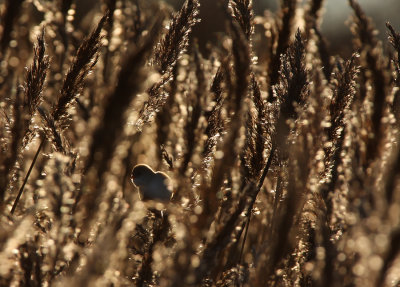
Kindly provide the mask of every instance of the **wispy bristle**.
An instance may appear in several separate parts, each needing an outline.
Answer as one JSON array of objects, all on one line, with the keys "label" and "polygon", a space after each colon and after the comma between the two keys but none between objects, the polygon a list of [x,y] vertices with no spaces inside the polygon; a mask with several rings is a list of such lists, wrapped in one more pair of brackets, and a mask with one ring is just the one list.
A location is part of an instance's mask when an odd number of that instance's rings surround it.
[{"label": "wispy bristle", "polygon": [[[289,40],[291,35],[293,31],[293,23],[294,19],[297,0],[282,0],[281,2],[280,13],[282,14],[281,18],[281,22],[279,28],[279,32],[277,36],[277,45],[271,60],[270,66],[268,71],[269,77],[269,83],[271,87],[278,82],[279,74],[278,72],[281,65],[281,56],[286,50],[289,45]],[[272,90],[268,100],[273,102]]]},{"label": "wispy bristle", "polygon": [[167,32],[160,41],[154,51],[154,57],[152,61],[153,66],[158,70],[161,75],[161,80],[154,84],[148,91],[149,99],[145,103],[140,111],[140,117],[136,125],[140,129],[143,124],[149,122],[154,113],[160,110],[168,97],[168,95],[163,89],[164,85],[171,80],[172,72],[173,68],[176,64],[179,58],[186,50],[189,44],[189,37],[193,26],[199,21],[198,16],[200,4],[199,4],[198,0],[186,0],[181,9],[178,13],[174,15],[169,24]]},{"label": "wispy bristle", "polygon": [[254,31],[253,18],[252,0],[231,0],[230,2],[229,0],[229,5],[232,11],[232,16],[239,24],[243,32],[248,40],[250,40],[251,36],[252,35]]},{"label": "wispy bristle", "polygon": [[77,98],[81,92],[83,87],[84,81],[87,76],[97,62],[98,58],[98,52],[101,46],[101,36],[100,34],[103,27],[109,16],[109,14],[105,14],[100,20],[96,28],[87,39],[86,38],[80,46],[63,82],[63,86],[61,90],[61,94],[55,107],[52,112],[52,116],[56,122],[62,121],[63,126],[67,125],[66,121],[68,116],[67,110],[75,98]]},{"label": "wispy bristle", "polygon": [[305,68],[305,50],[299,29],[296,34],[294,43],[290,47],[286,53],[281,58],[281,67],[278,74],[280,75],[278,84],[274,87],[276,95],[280,104],[280,114],[276,124],[276,145],[284,154],[287,147],[286,139],[289,134],[290,128],[288,120],[293,120],[297,118],[296,106],[304,104],[307,98],[308,92],[308,85],[307,72]]},{"label": "wispy bristle", "polygon": [[43,28],[41,35],[37,37],[37,44],[35,45],[34,54],[33,64],[29,67],[26,78],[25,98],[27,102],[26,105],[28,106],[31,116],[34,114],[42,99],[42,92],[44,84],[46,78],[46,74],[48,70],[50,65],[49,58],[45,53],[44,30]]}]

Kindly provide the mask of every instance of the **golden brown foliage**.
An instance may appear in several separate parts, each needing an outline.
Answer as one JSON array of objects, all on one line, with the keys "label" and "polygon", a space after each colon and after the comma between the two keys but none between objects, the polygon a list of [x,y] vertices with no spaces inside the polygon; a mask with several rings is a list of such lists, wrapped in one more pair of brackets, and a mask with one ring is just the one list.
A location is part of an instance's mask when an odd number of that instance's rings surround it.
[{"label": "golden brown foliage", "polygon": [[[376,37],[372,22],[355,0],[348,1],[354,13],[350,24],[354,37],[353,55],[348,60],[329,53],[329,47],[319,29],[323,0],[311,0],[303,7],[298,0],[281,0],[280,11],[255,18],[251,0],[218,1],[228,30],[207,56],[201,54],[198,41],[192,36],[192,30],[199,21],[200,0],[187,0],[176,13],[160,1],[103,1],[101,7],[91,7],[86,17],[93,19],[93,27],[87,27],[82,19],[74,19],[79,5],[66,1],[4,1],[0,26],[0,286],[400,286],[400,193],[399,182],[400,160],[399,130],[400,110],[400,34],[388,22],[388,50]],[[142,201],[128,178],[135,164],[145,164],[167,173],[172,180],[174,194],[170,202]],[[260,48],[267,34],[267,47]]]}]

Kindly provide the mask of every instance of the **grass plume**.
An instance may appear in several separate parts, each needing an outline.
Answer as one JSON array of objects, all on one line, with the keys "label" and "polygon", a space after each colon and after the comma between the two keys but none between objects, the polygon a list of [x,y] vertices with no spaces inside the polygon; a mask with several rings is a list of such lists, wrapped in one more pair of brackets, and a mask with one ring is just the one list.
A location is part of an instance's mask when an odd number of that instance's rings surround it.
[{"label": "grass plume", "polygon": [[[373,23],[355,0],[348,1],[354,15],[350,19],[353,42],[342,46],[352,54],[339,55],[330,47],[320,26],[324,1],[310,0],[305,5],[296,0],[282,0],[278,11],[257,15],[250,0],[218,1],[227,30],[219,34],[219,42],[202,43],[192,30],[199,21],[208,20],[198,0],[186,0],[176,13],[163,1],[105,1],[99,6],[86,7],[79,1],[5,1],[1,4],[0,135],[0,286],[398,286],[400,281],[399,197],[400,39],[397,27],[387,24],[388,46],[377,39]],[[133,185],[132,168],[139,164],[148,164],[173,192],[171,200],[141,200],[138,188]],[[145,177],[139,191],[146,187],[157,189],[159,182]]]}]

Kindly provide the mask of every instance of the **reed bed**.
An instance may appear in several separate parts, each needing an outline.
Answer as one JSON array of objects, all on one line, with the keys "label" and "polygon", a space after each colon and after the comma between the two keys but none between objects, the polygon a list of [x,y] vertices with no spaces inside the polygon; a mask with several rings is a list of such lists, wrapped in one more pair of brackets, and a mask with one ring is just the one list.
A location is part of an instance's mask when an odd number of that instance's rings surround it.
[{"label": "reed bed", "polygon": [[[0,46],[0,286],[396,286],[400,286],[400,148],[399,144],[400,98],[400,30],[387,22],[387,41],[383,44],[376,36],[374,24],[355,0],[348,2],[353,11],[349,26],[353,34],[352,55],[346,59],[332,53],[320,28],[323,0],[282,0],[278,11],[255,16],[251,0],[218,1],[227,29],[225,34],[204,53],[205,43],[199,43],[191,31],[200,21],[200,0],[187,0],[176,13],[163,2],[139,0],[131,1],[105,0],[87,12],[86,21],[76,18],[77,7],[74,1],[26,1],[6,0],[1,4]],[[141,201],[137,190],[130,181],[130,174],[135,164],[146,164],[170,176],[174,195],[169,202]]]}]

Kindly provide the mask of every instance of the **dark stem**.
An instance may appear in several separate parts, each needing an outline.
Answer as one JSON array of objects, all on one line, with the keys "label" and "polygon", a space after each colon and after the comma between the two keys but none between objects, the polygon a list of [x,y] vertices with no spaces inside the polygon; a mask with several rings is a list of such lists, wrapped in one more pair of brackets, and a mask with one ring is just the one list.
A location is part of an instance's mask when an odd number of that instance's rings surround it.
[{"label": "dark stem", "polygon": [[246,224],[244,236],[242,243],[239,259],[239,265],[241,262],[245,244],[248,232],[249,225],[250,223],[251,213],[251,211],[249,215],[248,213],[248,218]]},{"label": "dark stem", "polygon": [[45,139],[42,138],[39,146],[34,157],[29,169],[26,175],[23,183],[21,187],[15,200],[11,210],[11,214],[14,214],[14,212],[18,203],[18,202],[21,197],[25,186],[27,182],[31,172],[34,166],[40,152],[45,142]]},{"label": "dark stem", "polygon": [[275,144],[273,144],[271,150],[269,157],[264,169],[261,177],[259,181],[255,195],[252,199],[247,211],[247,219],[245,231],[243,240],[240,253],[239,259],[239,263],[241,262],[245,244],[250,223],[251,217],[251,211],[252,209],[258,194],[261,189],[261,188],[266,177],[272,162],[272,160],[275,150]]}]

